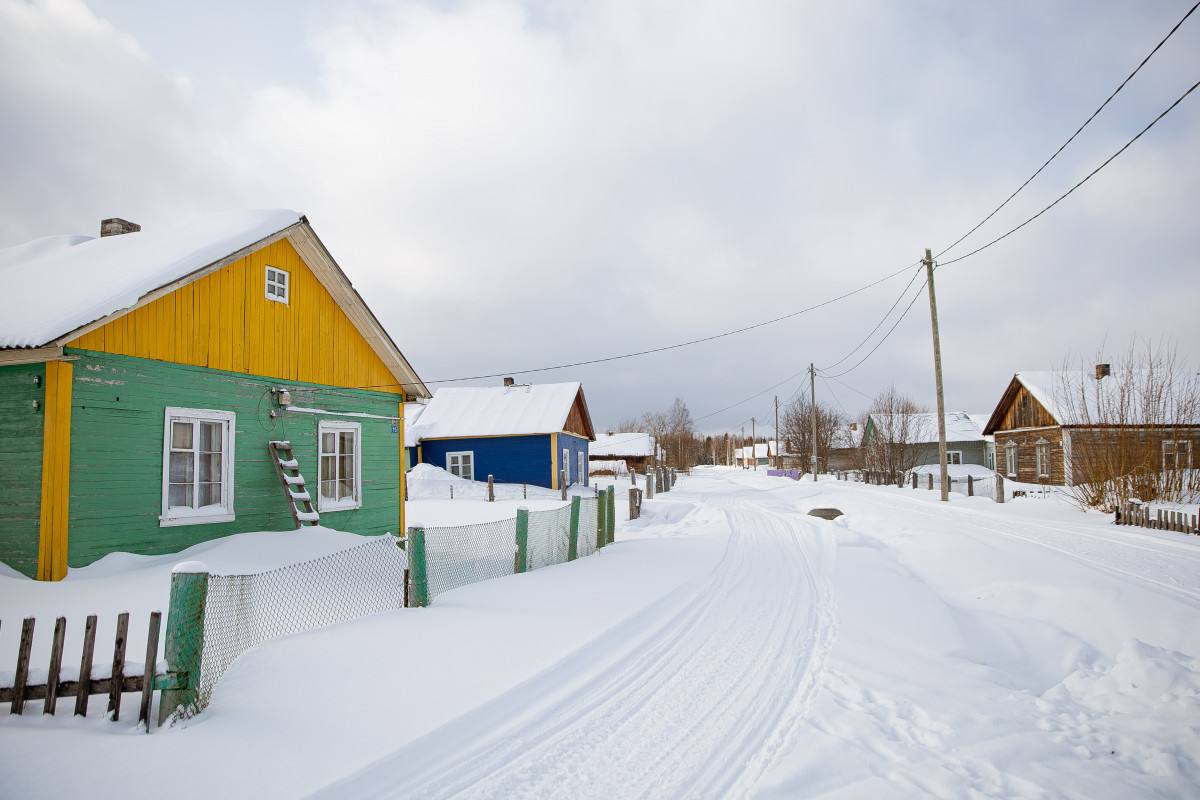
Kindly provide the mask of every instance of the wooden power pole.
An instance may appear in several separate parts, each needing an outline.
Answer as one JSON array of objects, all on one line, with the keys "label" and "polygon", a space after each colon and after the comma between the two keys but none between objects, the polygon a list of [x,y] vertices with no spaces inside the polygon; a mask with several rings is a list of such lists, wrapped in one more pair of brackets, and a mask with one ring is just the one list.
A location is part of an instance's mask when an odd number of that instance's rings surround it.
[{"label": "wooden power pole", "polygon": [[810,362],[810,401],[811,435],[812,442],[811,449],[811,466],[814,481],[817,481],[818,466],[817,451],[817,406],[815,396],[815,366]]},{"label": "wooden power pole", "polygon": [[777,394],[774,398],[775,408],[775,429],[776,441],[775,464],[776,469],[782,469],[781,453],[781,438],[779,428],[779,402]]},{"label": "wooden power pole", "polygon": [[940,471],[940,498],[944,503],[949,501],[949,487],[943,383],[937,310],[934,282],[934,263],[930,248],[926,248],[923,262],[926,269],[931,318],[936,390],[936,399],[939,440],[938,448]]},{"label": "wooden power pole", "polygon": [[757,469],[756,442],[756,419],[752,417],[752,438],[750,450],[750,457],[753,462],[755,472]]}]

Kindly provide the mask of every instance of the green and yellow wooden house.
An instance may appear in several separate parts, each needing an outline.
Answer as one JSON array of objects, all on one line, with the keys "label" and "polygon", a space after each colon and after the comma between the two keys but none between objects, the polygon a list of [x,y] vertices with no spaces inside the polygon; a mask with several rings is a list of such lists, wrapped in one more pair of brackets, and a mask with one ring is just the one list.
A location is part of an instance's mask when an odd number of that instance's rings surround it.
[{"label": "green and yellow wooden house", "polygon": [[0,561],[27,575],[52,581],[111,552],[163,554],[232,533],[288,529],[317,523],[340,530],[372,534],[404,530],[403,402],[429,396],[428,390],[301,214],[276,210],[225,214],[169,229],[146,229],[118,219],[103,221],[100,237],[52,237],[0,250]]}]

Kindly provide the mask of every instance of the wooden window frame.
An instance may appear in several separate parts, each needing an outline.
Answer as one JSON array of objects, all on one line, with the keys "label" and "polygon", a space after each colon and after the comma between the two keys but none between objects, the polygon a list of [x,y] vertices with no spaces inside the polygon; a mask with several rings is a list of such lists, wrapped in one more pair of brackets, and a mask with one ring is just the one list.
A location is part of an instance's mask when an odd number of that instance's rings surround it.
[{"label": "wooden window frame", "polygon": [[[963,462],[963,451],[959,450],[947,450],[947,465],[961,465]],[[957,462],[953,460],[952,455],[957,455],[958,459]]]},{"label": "wooden window frame", "polygon": [[579,471],[580,481],[584,486],[588,486],[588,475],[586,454],[582,450],[577,453],[577,467]]},{"label": "wooden window frame", "polygon": [[[1192,443],[1190,439],[1167,439],[1162,441],[1162,465],[1163,471],[1183,469],[1190,470],[1192,465]],[[1173,449],[1172,455],[1174,463],[1169,466],[1167,461],[1168,457],[1168,446]],[[1182,464],[1180,457],[1181,449],[1187,456]]]},{"label": "wooden window frame", "polygon": [[[286,305],[290,304],[291,277],[289,270],[267,265],[264,271],[264,296],[269,301],[282,303]],[[283,276],[283,282],[272,279],[272,272]],[[276,288],[276,294],[270,294],[270,287]],[[281,287],[283,292],[282,296],[278,294]]]},{"label": "wooden window frame", "polygon": [[562,472],[562,478],[568,487],[572,484],[570,477],[570,449],[565,446],[562,450],[562,460],[560,465]]},{"label": "wooden window frame", "polygon": [[1044,439],[1039,439],[1035,444],[1035,459],[1037,478],[1049,478],[1051,475],[1050,450],[1050,442]]},{"label": "wooden window frame", "polygon": [[[338,420],[323,420],[318,423],[317,440],[317,497],[318,511],[324,513],[359,509],[363,506],[362,497],[363,476],[362,471],[362,448],[363,440],[361,424],[357,422]],[[322,486],[324,481],[323,456],[332,455],[323,451],[323,435],[328,432],[339,434],[348,431],[353,431],[355,444],[354,455],[354,496],[350,499],[326,499],[322,493]],[[334,436],[337,449],[333,454],[336,463],[341,458],[340,437]],[[340,480],[339,474],[334,480]]]},{"label": "wooden window frame", "polygon": [[1018,478],[1019,466],[1019,445],[1014,441],[1011,440],[1005,444],[1005,464],[1006,468],[1005,473],[1008,478]]},{"label": "wooden window frame", "polygon": [[[448,451],[446,454],[446,468],[448,472],[461,478],[461,461],[461,457],[465,455],[470,457],[471,475],[465,479],[474,481],[474,473],[475,459],[473,450],[467,450],[463,451]],[[459,457],[459,473],[456,473],[452,467],[452,457]]]},{"label": "wooden window frame", "polygon": [[[164,430],[163,445],[161,499],[159,526],[164,527],[231,522],[235,520],[234,487],[236,413],[222,410],[167,407],[164,411]],[[170,460],[173,422],[189,422],[194,425],[200,422],[220,423],[222,427],[222,463],[221,478],[222,496],[221,511],[202,511],[195,509],[169,507],[170,472]],[[199,468],[198,461],[194,468],[198,476]]]}]

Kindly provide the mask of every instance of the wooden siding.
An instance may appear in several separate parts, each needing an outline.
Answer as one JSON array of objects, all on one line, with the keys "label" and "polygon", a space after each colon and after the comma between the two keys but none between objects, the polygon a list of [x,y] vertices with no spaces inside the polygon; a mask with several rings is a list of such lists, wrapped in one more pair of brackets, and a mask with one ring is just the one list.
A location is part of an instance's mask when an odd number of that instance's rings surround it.
[{"label": "wooden siding", "polygon": [[[70,475],[70,537],[68,549],[70,567],[81,567],[113,551],[147,554],[170,553],[213,538],[248,531],[292,529],[292,519],[269,456],[267,444],[271,439],[289,439],[314,496],[317,488],[317,426],[322,419],[339,419],[314,414],[286,413],[279,419],[270,419],[271,389],[282,381],[97,352],[71,351],[80,357],[75,364]],[[234,522],[160,527],[163,458],[164,412],[167,406],[233,411],[236,415],[234,451]],[[364,535],[400,530],[400,498],[404,487],[400,477],[401,425],[385,419],[357,418],[362,430],[361,478],[363,503],[361,509],[321,513],[322,525]],[[397,416],[396,395],[314,386],[284,380],[297,407]]]},{"label": "wooden siding", "polygon": [[1107,474],[1124,474],[1160,471],[1163,467],[1163,443],[1168,440],[1191,442],[1191,467],[1200,467],[1200,428],[1184,426],[1141,428],[1131,427],[1087,428],[1068,428],[1071,444],[1072,478],[1074,482],[1083,482],[1089,475],[1093,478]]},{"label": "wooden siding", "polygon": [[582,400],[582,395],[578,394],[571,408],[563,429],[566,432],[575,434],[589,440],[592,436],[591,426],[587,420]]},{"label": "wooden siding", "polygon": [[38,575],[39,580],[60,580],[66,576],[67,566],[71,456],[73,366],[72,362],[56,361],[46,363],[45,419],[43,430],[43,455],[42,459]]},{"label": "wooden siding", "polygon": [[1003,409],[1002,415],[996,428],[996,432],[1027,428],[1055,426],[1059,423],[1026,388],[1018,382],[1014,391],[1006,393],[1007,404]]},{"label": "wooden siding", "polygon": [[[172,292],[69,343],[71,347],[280,379],[342,387],[376,387],[377,391],[401,393],[397,380],[287,240],[282,239]],[[265,270],[268,265],[289,271],[289,302],[285,304],[265,298]]]},{"label": "wooden siding", "polygon": [[447,469],[447,452],[470,451],[474,454],[474,476],[477,481],[486,481],[487,475],[492,474],[497,483],[524,483],[551,488],[552,447],[550,435],[538,435],[474,437],[455,439],[439,439],[423,440],[419,450],[421,461],[443,469]]},{"label": "wooden siding", "polygon": [[[1026,483],[1047,483],[1053,485],[1065,485],[1065,468],[1062,429],[1057,427],[1040,429],[1026,430],[1016,432],[996,431],[996,470],[1007,478],[1012,477],[1007,473],[1006,444],[1011,441],[1017,443],[1017,474],[1013,480]],[[1036,443],[1043,438],[1049,443],[1050,473],[1049,478],[1039,477],[1037,473],[1036,452]]]},{"label": "wooden siding", "polygon": [[30,577],[37,577],[38,566],[42,461],[45,413],[45,364],[0,367],[0,562]]},{"label": "wooden siding", "polygon": [[[568,450],[570,455],[570,461],[568,465],[568,484],[579,484],[586,485],[588,481],[587,469],[589,440],[584,436],[578,436],[567,433],[563,433],[558,436],[556,448],[560,458],[562,449]],[[582,452],[583,456],[585,472],[580,476],[579,463],[579,456]]]}]

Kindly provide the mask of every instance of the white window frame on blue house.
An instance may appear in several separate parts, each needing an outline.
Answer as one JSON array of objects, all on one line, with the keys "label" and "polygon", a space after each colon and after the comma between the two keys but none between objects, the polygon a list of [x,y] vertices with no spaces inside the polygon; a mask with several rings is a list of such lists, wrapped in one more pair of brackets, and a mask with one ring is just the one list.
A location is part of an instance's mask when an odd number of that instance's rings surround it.
[{"label": "white window frame on blue house", "polygon": [[562,471],[562,478],[567,486],[571,486],[570,473],[570,452],[569,448],[562,448],[562,455],[561,467]]},{"label": "white window frame on blue house", "polygon": [[[236,426],[236,416],[234,412],[220,410],[167,407],[164,413],[164,432],[160,527],[229,522],[234,521],[234,446]],[[193,457],[192,492],[193,503],[197,500],[200,471],[199,426],[204,423],[216,424],[221,426],[221,503],[202,507],[170,505],[171,472],[170,467],[172,453],[191,453]],[[192,428],[192,443],[190,448],[173,447],[173,423],[190,424]]]},{"label": "white window frame on blue house", "polygon": [[[446,468],[452,475],[474,481],[474,451],[468,450],[466,451],[452,451],[446,453]],[[463,475],[463,456],[468,457],[469,470],[469,474]]]},{"label": "white window frame on blue house", "polygon": [[[318,512],[329,512],[359,509],[362,505],[362,480],[361,461],[362,441],[361,424],[357,422],[334,420],[321,420],[318,425],[318,475],[317,488]],[[341,460],[344,456],[342,449],[342,437],[344,433],[353,433],[353,497],[337,498],[327,498],[323,490],[326,479],[325,470],[325,458],[334,458],[335,475],[330,479],[340,483],[343,477],[341,473]],[[334,451],[325,450],[324,437],[326,433],[334,434]]]},{"label": "white window frame on blue house", "polygon": [[577,463],[579,480],[584,486],[588,485],[588,472],[586,468],[586,457],[585,452],[581,451],[577,453]]}]

